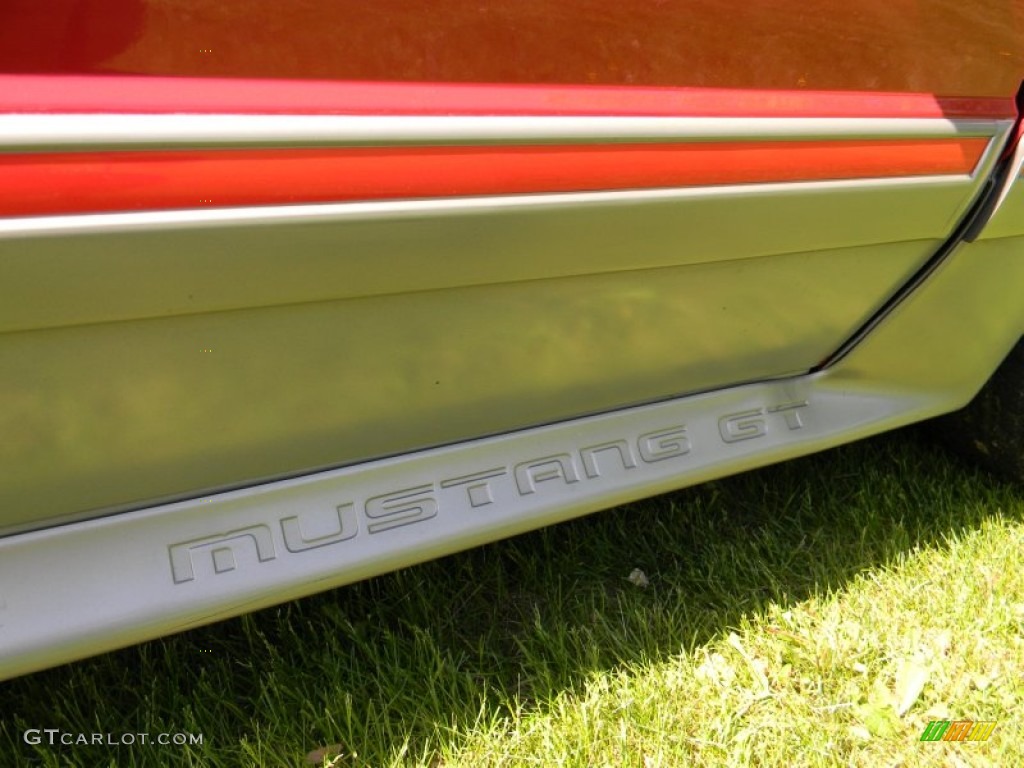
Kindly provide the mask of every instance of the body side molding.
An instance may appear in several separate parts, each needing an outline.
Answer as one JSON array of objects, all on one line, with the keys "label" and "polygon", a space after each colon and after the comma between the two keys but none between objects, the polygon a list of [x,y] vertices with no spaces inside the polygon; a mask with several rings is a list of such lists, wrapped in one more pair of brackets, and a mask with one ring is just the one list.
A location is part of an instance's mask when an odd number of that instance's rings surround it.
[{"label": "body side molding", "polygon": [[[0,539],[0,605],[7,605],[0,626],[0,679],[148,639],[350,582],[627,501],[812,452],[955,409],[969,400],[1024,330],[1022,238],[970,244],[942,264],[883,323],[835,367],[816,373],[695,395],[425,451],[207,497]],[[969,343],[980,332],[988,333],[988,346]],[[945,353],[945,364],[936,368],[936,355]]]}]

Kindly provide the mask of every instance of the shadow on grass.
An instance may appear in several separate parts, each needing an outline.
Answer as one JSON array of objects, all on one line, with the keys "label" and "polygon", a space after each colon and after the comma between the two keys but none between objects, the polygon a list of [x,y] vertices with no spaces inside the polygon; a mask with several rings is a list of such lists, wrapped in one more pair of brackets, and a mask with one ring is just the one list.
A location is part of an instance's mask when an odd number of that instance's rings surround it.
[{"label": "shadow on grass", "polygon": [[[1000,514],[1021,515],[1020,492],[951,458],[907,431],[630,505],[199,630],[0,684],[0,763],[54,765],[299,765],[312,748],[339,743],[349,757],[338,765],[382,765],[404,753],[409,760],[424,760],[458,733],[503,717],[516,707],[542,706],[562,691],[578,690],[593,673],[623,665],[655,662],[703,645],[774,603],[785,605],[843,586],[859,573],[891,563],[916,548],[942,546],[946,537]],[[29,746],[21,739],[25,728],[58,728],[71,733],[203,733],[202,747]],[[651,585],[641,589],[627,579],[633,568],[642,568]]]}]

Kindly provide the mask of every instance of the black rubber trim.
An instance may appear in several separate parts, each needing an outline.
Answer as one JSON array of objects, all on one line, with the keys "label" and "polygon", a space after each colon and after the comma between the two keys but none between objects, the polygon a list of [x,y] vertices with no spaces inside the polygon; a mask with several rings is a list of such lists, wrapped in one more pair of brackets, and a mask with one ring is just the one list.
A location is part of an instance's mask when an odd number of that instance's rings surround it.
[{"label": "black rubber trim", "polygon": [[1024,118],[1024,82],[1016,95],[1018,117],[1007,136],[1006,143],[999,151],[1001,155],[989,176],[984,182],[973,203],[947,240],[936,251],[898,291],[828,357],[808,372],[813,373],[821,371],[837,364],[933,273],[956,249],[962,242],[973,242],[990,218],[1001,190],[1011,169],[1012,153],[1007,151],[1017,132],[1017,128]]},{"label": "black rubber trim", "polygon": [[[988,199],[984,209],[975,216],[971,227],[964,233],[963,240],[967,242],[974,242],[990,219],[996,205],[997,195],[991,195]],[[1012,171],[1010,155],[1015,148],[1008,143],[1003,151],[1004,155],[991,176],[997,189],[1001,191],[1007,184],[1014,183],[1009,177]],[[1022,83],[1015,98],[1018,116],[1011,131],[1009,141],[1013,141],[1015,136],[1019,136],[1019,128],[1024,116],[1024,83]]]}]

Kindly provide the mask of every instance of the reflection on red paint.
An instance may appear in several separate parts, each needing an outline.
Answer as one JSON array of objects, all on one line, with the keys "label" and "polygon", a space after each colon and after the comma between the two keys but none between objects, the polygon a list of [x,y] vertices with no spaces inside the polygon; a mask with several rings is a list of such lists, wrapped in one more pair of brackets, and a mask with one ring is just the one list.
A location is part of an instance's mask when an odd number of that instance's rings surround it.
[{"label": "reflection on red paint", "polygon": [[1010,96],[1024,75],[1024,14],[1020,0],[753,0],[725,4],[720,0],[506,0],[500,3],[471,0],[288,0],[281,2],[230,0],[4,0],[0,5],[0,72],[145,74],[177,76],[440,82],[654,85],[752,89],[900,91],[962,96]]},{"label": "reflection on red paint", "polygon": [[416,198],[659,188],[731,184],[971,173],[988,143],[980,138],[970,139],[542,146],[501,146],[310,149],[211,150],[0,155],[0,215],[11,216]]},{"label": "reflection on red paint", "polygon": [[923,93],[772,91],[651,87],[386,83],[74,76],[0,76],[0,113],[287,114],[481,115],[559,115],[737,117],[1006,118],[1017,114],[1012,98],[939,98]]}]

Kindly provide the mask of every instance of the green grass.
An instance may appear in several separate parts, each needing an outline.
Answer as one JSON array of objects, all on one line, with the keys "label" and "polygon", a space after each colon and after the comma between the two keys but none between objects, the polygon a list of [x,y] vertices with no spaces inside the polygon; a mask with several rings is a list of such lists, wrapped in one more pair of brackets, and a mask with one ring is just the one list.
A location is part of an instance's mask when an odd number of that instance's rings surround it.
[{"label": "green grass", "polygon": [[[426,765],[709,766],[1024,766],[1024,568],[1024,492],[958,463],[912,436],[898,434],[638,503],[203,629],[0,684],[0,765],[306,766],[309,752],[327,747],[317,765],[348,766]],[[71,732],[201,732],[202,746],[30,746],[21,739],[26,728],[58,728]],[[987,743],[923,743],[918,740],[929,719],[998,720]],[[639,567],[650,584],[638,587],[628,576]]]}]

